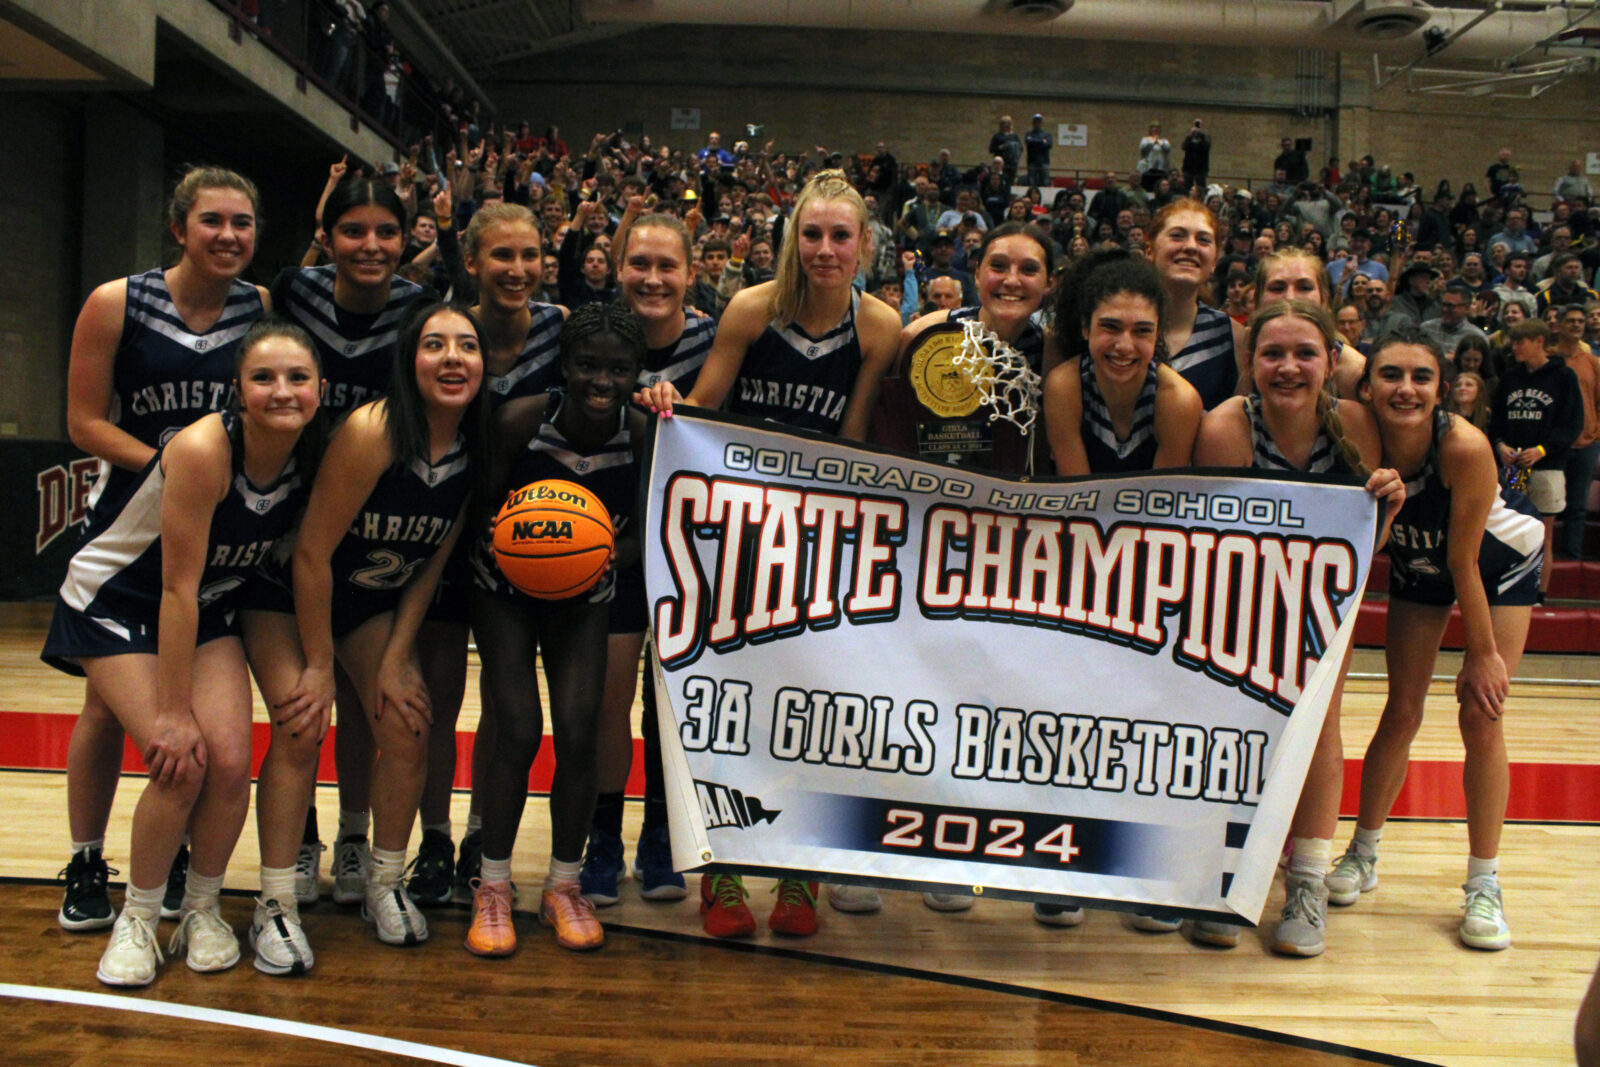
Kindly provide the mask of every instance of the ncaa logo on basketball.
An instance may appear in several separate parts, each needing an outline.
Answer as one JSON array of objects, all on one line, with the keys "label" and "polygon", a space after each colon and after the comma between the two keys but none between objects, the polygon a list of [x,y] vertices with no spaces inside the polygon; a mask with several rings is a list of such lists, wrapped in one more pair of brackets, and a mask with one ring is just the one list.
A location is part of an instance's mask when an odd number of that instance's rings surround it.
[{"label": "ncaa logo on basketball", "polygon": [[515,520],[513,527],[513,541],[553,539],[571,539],[573,532],[572,522],[565,520]]}]

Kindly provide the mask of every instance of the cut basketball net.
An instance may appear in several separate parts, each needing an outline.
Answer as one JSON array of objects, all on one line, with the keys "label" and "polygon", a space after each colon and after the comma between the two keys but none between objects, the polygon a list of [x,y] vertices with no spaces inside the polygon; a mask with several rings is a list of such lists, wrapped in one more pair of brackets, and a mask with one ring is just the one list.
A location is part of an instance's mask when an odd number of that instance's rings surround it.
[{"label": "cut basketball net", "polygon": [[[976,318],[963,321],[964,336],[960,353],[952,357],[952,363],[965,374],[977,390],[983,403],[989,407],[989,422],[1005,420],[1014,425],[1024,437],[1028,437],[1038,415],[1041,378],[1029,365],[1023,354],[997,336]],[[1034,448],[1026,448],[1028,475],[1032,477]]]}]

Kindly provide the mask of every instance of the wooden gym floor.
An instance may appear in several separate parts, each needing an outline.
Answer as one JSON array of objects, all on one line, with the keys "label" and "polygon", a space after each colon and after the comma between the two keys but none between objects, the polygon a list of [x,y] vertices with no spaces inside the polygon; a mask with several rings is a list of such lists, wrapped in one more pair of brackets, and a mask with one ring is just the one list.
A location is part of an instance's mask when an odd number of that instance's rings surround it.
[{"label": "wooden gym floor", "polygon": [[[844,915],[822,906],[822,930],[811,939],[781,939],[763,929],[746,944],[704,938],[695,903],[645,903],[629,883],[618,906],[602,911],[609,939],[600,952],[581,956],[559,950],[528,909],[518,913],[520,952],[509,960],[478,960],[460,947],[469,916],[461,904],[430,913],[431,940],[410,951],[380,946],[356,912],[323,901],[303,912],[318,964],[306,978],[270,979],[243,962],[225,975],[198,975],[172,962],[148,991],[113,993],[93,978],[104,934],[67,934],[54,922],[67,839],[62,741],[81,700],[81,684],[38,663],[47,607],[0,604],[0,769],[0,802],[0,1063],[171,1063],[177,1048],[209,1063],[662,1063],[1329,1064],[1334,1063],[1571,1064],[1572,1017],[1600,954],[1600,687],[1515,684],[1507,720],[1515,783],[1501,866],[1515,946],[1499,954],[1461,948],[1455,936],[1466,849],[1459,794],[1460,749],[1449,685],[1436,683],[1399,818],[1385,832],[1380,890],[1330,917],[1327,954],[1311,961],[1274,958],[1253,933],[1233,952],[1202,948],[1177,935],[1139,934],[1117,914],[1096,911],[1076,930],[1040,927],[1022,904],[982,900],[967,914],[934,914],[915,895],[889,893],[878,915]],[[1383,702],[1383,681],[1352,677],[1344,711],[1347,760],[1358,760]],[[225,913],[238,931],[247,929],[258,861],[252,818],[230,866]],[[547,858],[547,820],[540,801],[531,802],[514,862],[524,886],[537,886]],[[130,773],[115,808],[107,849],[113,866],[126,857],[130,814],[142,781]],[[1530,656],[1526,677],[1582,672],[1588,663]],[[336,790],[320,786],[317,802],[326,837],[337,821]],[[475,663],[459,730],[469,735],[477,719]],[[770,882],[751,879],[752,904],[764,924]],[[625,833],[630,856],[640,811],[630,803]],[[457,836],[466,819],[467,794],[456,793]],[[1281,902],[1281,887],[1267,905],[1269,924]]]}]

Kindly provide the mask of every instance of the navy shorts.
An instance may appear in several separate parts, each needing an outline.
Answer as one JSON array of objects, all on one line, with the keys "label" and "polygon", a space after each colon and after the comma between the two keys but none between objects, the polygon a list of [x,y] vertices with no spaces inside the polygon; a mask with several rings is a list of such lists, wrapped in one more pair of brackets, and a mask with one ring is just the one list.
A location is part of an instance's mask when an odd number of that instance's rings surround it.
[{"label": "navy shorts", "polygon": [[[80,677],[86,676],[79,660],[129,654],[158,654],[157,622],[87,614],[69,606],[58,598],[55,611],[41,655],[43,661],[61,671]],[[200,610],[196,646],[221,638],[240,635],[235,612],[230,608],[213,606]]]},{"label": "navy shorts", "polygon": [[632,634],[644,632],[648,626],[649,616],[641,563],[615,572],[615,593],[610,606],[610,618],[608,628],[609,634]]}]

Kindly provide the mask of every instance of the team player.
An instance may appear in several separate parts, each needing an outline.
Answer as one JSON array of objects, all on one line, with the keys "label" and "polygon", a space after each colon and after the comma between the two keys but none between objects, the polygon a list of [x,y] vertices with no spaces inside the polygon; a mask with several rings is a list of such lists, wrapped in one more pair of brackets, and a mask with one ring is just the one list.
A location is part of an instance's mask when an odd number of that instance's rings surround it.
[{"label": "team player", "polygon": [[[839,170],[815,174],[796,199],[791,222],[784,231],[777,273],[772,281],[745,288],[732,298],[720,321],[716,339],[687,399],[665,380],[638,392],[637,401],[668,418],[674,402],[727,410],[857,440],[865,437],[881,379],[898,351],[900,317],[882,301],[865,299],[853,283],[860,263],[871,259],[871,237],[865,203]],[[701,877],[702,910],[707,931],[714,936],[740,936],[755,932],[755,921],[744,901],[748,894],[737,875],[720,873]],[[781,878],[775,888],[778,899],[768,923],[775,932],[803,935],[816,931],[816,883]]]},{"label": "team player", "polygon": [[[326,405],[330,417],[339,417],[382,395],[390,382],[397,338],[424,290],[395,274],[405,239],[406,211],[396,192],[384,182],[353,178],[332,185],[320,206],[320,238],[331,262],[325,265],[284,270],[273,283],[274,307],[307,330],[316,342],[329,383]],[[362,902],[370,867],[369,816],[373,747],[358,697],[341,676],[339,706],[347,709],[335,738],[341,815],[335,841],[333,899],[342,905]],[[465,679],[466,613],[464,585],[459,579],[449,587],[452,618],[435,632],[433,624],[422,647],[433,704],[441,722],[458,710]],[[315,809],[312,805],[297,858],[297,898],[304,904],[317,900],[321,846],[316,829]],[[425,824],[449,821],[448,779],[441,796],[437,786],[424,813]],[[261,775],[264,788],[280,779],[279,754],[270,750]],[[277,840],[263,840],[264,853],[278,854]],[[454,762],[453,730],[445,757]],[[290,779],[303,780],[305,774],[283,771]],[[280,828],[274,819],[268,837],[275,837]]]},{"label": "team player", "polygon": [[155,933],[170,866],[188,825],[193,825],[192,850],[179,924],[167,951],[186,954],[189,967],[201,973],[228,969],[240,959],[238,940],[220,914],[219,890],[249,805],[252,691],[234,616],[235,597],[294,519],[304,492],[296,451],[317,414],[321,380],[309,340],[293,326],[262,322],[237,345],[237,410],[208,414],[164,443],[137,476],[117,479],[69,567],[43,654],[45,661],[71,673],[86,674],[143,755],[150,777],[134,815],[129,879],[124,901],[96,976],[110,986],[142,986],[152,982],[164,958]]},{"label": "team player", "polygon": [[1237,391],[1243,360],[1244,330],[1221,309],[1201,302],[1201,293],[1209,289],[1218,256],[1216,239],[1217,221],[1211,210],[1195,200],[1179,198],[1157,212],[1151,223],[1153,263],[1159,272],[1167,298],[1162,337],[1170,366],[1197,390],[1207,411],[1217,406]]},{"label": "team player", "polygon": [[[1372,413],[1358,401],[1334,399],[1328,387],[1339,339],[1332,317],[1320,304],[1294,299],[1271,303],[1253,316],[1249,334],[1251,395],[1232,398],[1206,414],[1201,423],[1194,454],[1195,464],[1205,467],[1252,467],[1260,470],[1367,476],[1366,488],[1383,506],[1379,547],[1405,497],[1405,485],[1396,470],[1379,467],[1383,449]],[[1328,892],[1325,882],[1344,780],[1339,715],[1348,652],[1329,704],[1292,826],[1293,853],[1286,881],[1286,903],[1272,943],[1273,951],[1292,956],[1316,956],[1324,950]],[[1203,920],[1193,926],[1195,939],[1226,947],[1237,945],[1239,927]]]},{"label": "team player", "polygon": [[[266,291],[241,279],[254,254],[259,199],[253,183],[230,170],[192,167],[176,185],[167,210],[168,225],[182,252],[177,265],[102,284],[89,295],[74,329],[68,375],[68,428],[73,443],[102,461],[90,502],[93,519],[109,520],[113,499],[121,499],[160,446],[184,426],[229,406],[239,341],[265,311]],[[90,682],[68,749],[67,774],[71,853],[59,923],[72,931],[103,929],[114,920],[106,887],[109,872],[103,856],[105,831],[121,770],[125,731]],[[176,919],[183,897],[188,850],[181,846],[175,856],[161,915]]]},{"label": "team player", "polygon": [[[1075,356],[1052,370],[1044,385],[1044,424],[1058,474],[1074,476],[1188,466],[1203,410],[1200,395],[1188,381],[1158,358],[1162,327],[1168,289],[1156,268],[1119,249],[1090,256],[1070,273],[1057,292],[1058,348]],[[1082,908],[1040,903],[1034,906],[1034,918],[1049,925],[1074,926],[1083,920]],[[1141,911],[1132,917],[1134,927],[1152,932],[1174,932],[1182,921],[1169,915]],[[1193,249],[1194,237],[1184,237]]]},{"label": "team player", "polygon": [[424,786],[431,732],[440,726],[431,684],[426,684],[418,633],[460,529],[486,435],[485,404],[481,396],[483,339],[469,311],[437,303],[416,311],[394,347],[386,396],[353,410],[333,435],[307,505],[293,554],[294,614],[257,610],[249,621],[251,654],[264,699],[271,710],[273,775],[263,772],[257,803],[262,842],[262,898],[281,904],[267,931],[267,943],[257,941],[257,968],[275,975],[309,970],[314,960],[295,909],[285,904],[295,882],[295,843],[309,806],[318,753],[334,698],[336,666],[347,674],[379,747],[372,791],[373,830],[370,872],[363,893],[363,912],[385,944],[408,945],[427,939],[427,924],[401,884],[406,848]]},{"label": "team player", "polygon": [[1197,390],[1157,357],[1165,299],[1165,286],[1153,267],[1120,251],[1098,253],[1070,275],[1059,290],[1057,324],[1073,335],[1062,338],[1061,349],[1078,354],[1052,371],[1044,386],[1045,426],[1058,473],[1066,475],[1104,474],[1188,466],[1203,409]]},{"label": "team player", "polygon": [[[477,211],[461,236],[460,249],[466,274],[476,283],[479,298],[473,310],[485,334],[485,394],[492,410],[512,398],[540,396],[560,382],[559,337],[566,313],[564,307],[531,299],[541,277],[542,241],[533,213],[521,205],[492,201]],[[454,744],[436,743],[430,756],[429,785],[424,795],[424,819],[431,817],[436,790],[444,826],[425,826],[415,871],[408,887],[418,903],[435,904],[448,901],[453,889],[470,893],[470,883],[478,874],[482,843],[481,788],[495,743],[493,715],[481,715],[473,752],[473,796],[460,857],[451,879],[452,845],[448,825],[450,788],[454,778]],[[449,191],[436,197],[436,213],[443,219],[451,216]],[[440,231],[447,246],[455,244],[449,225]],[[457,548],[457,560],[472,548],[470,538]],[[490,696],[480,680],[480,706],[486,706]],[[470,581],[479,586],[485,580],[473,572]]]},{"label": "team player", "polygon": [[[1325,263],[1305,248],[1289,247],[1265,256],[1257,266],[1255,281],[1255,301],[1257,309],[1273,302],[1291,299],[1301,299],[1320,304],[1332,313],[1332,289]],[[1355,398],[1364,373],[1365,357],[1341,336],[1331,386],[1335,397]]]},{"label": "team player", "polygon": [[598,497],[619,533],[610,567],[595,588],[564,600],[537,600],[517,591],[483,559],[483,571],[495,574],[495,589],[474,592],[474,625],[496,741],[481,790],[484,822],[481,872],[474,884],[473,919],[465,942],[468,951],[485,956],[508,956],[517,947],[512,917],[511,857],[527,795],[528,776],[543,736],[543,718],[535,666],[536,653],[543,652],[557,764],[550,794],[552,852],[539,912],[563,947],[581,951],[600,947],[605,937],[590,902],[582,895],[579,877],[596,796],[599,711],[606,670],[607,631],[618,571],[638,563],[640,546],[630,523],[639,489],[638,466],[646,422],[629,404],[646,348],[642,329],[626,307],[592,302],[579,307],[561,331],[563,391],[508,401],[495,414],[488,501],[493,509],[510,491],[548,478],[578,482]]},{"label": "team player", "polygon": [[1522,494],[1499,488],[1496,461],[1487,437],[1466,419],[1447,413],[1442,405],[1448,390],[1442,356],[1433,342],[1412,326],[1392,330],[1369,361],[1364,387],[1382,435],[1385,461],[1408,480],[1405,505],[1396,516],[1387,548],[1392,563],[1386,649],[1389,684],[1384,711],[1363,762],[1360,815],[1351,844],[1326,878],[1331,904],[1349,905],[1377,887],[1378,846],[1386,819],[1405,780],[1411,742],[1419,728],[1439,646],[1453,604],[1460,604],[1467,649],[1456,682],[1459,726],[1466,749],[1464,773],[1470,851],[1460,936],[1469,947],[1494,950],[1511,944],[1497,874],[1497,856],[1510,782],[1502,722],[1509,681],[1520,660],[1538,591],[1545,530],[1536,511]]},{"label": "team player", "polygon": [[[618,281],[623,300],[641,326],[647,348],[637,385],[641,389],[667,381],[682,395],[691,391],[716,335],[716,320],[684,305],[693,253],[687,227],[675,216],[639,213],[632,203],[626,228],[620,228]],[[638,664],[648,625],[641,563],[619,568],[609,627],[606,684],[602,701],[598,753],[598,792],[580,883],[585,897],[598,907],[618,902],[620,883],[625,871],[622,831],[623,799],[633,757],[630,714],[639,678]],[[686,882],[672,865],[654,687],[644,685],[641,727],[644,751],[644,820],[633,863],[643,898],[662,902],[686,897]]]}]

